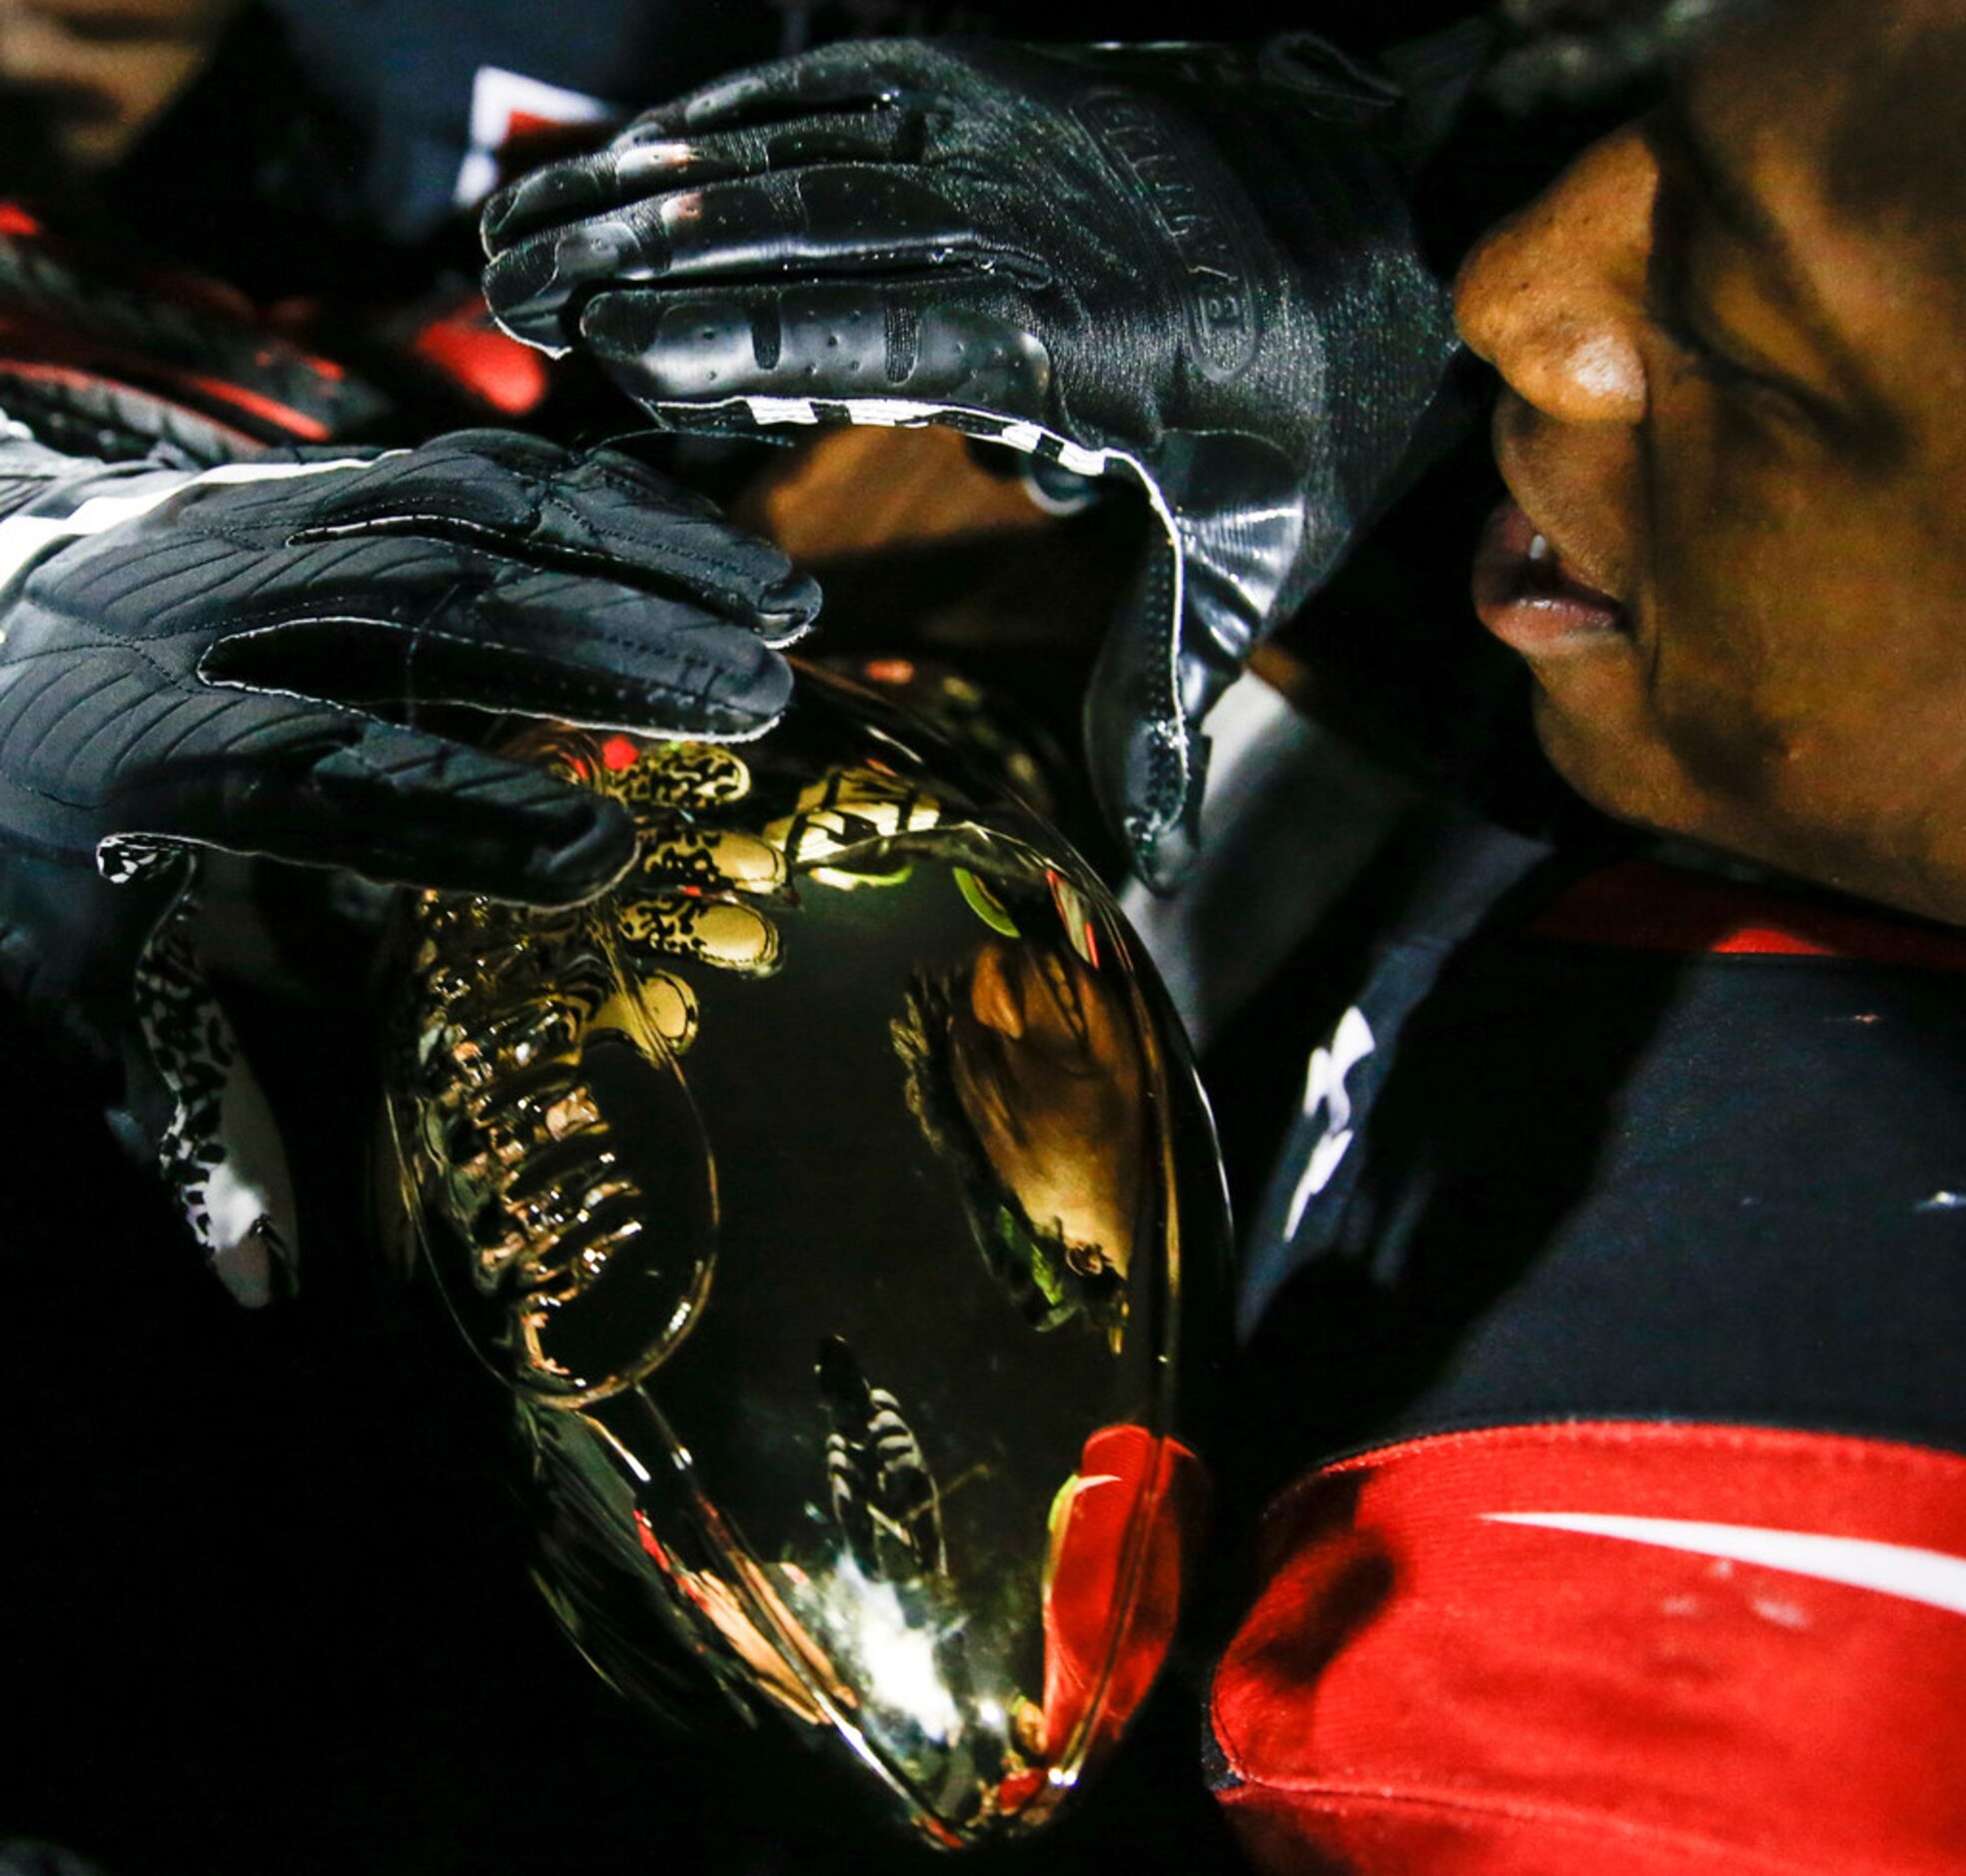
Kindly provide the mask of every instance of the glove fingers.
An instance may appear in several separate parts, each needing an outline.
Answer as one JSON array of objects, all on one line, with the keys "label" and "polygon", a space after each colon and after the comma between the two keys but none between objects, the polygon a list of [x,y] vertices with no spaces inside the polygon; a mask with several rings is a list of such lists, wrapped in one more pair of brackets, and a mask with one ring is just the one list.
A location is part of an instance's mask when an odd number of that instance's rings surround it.
[{"label": "glove fingers", "polygon": [[117,824],[158,845],[181,839],[303,864],[345,868],[382,883],[471,892],[541,905],[576,903],[604,887],[631,861],[633,826],[621,804],[511,761],[407,728],[322,709],[298,715],[273,699],[245,697],[226,755],[159,773],[131,787],[117,803]]},{"label": "glove fingers", "polygon": [[794,122],[818,110],[855,111],[922,98],[926,64],[923,47],[918,42],[862,40],[829,45],[790,59],[731,74],[682,99],[644,114],[632,128],[660,135],[763,127]]},{"label": "glove fingers", "polygon": [[454,655],[441,642],[432,647],[455,668],[456,700],[612,729],[636,729],[716,740],[747,740],[773,725],[791,698],[792,676],[783,658],[746,628],[704,616],[700,609],[605,582],[514,569],[465,612]]},{"label": "glove fingers", "polygon": [[559,479],[556,500],[541,514],[529,542],[533,558],[589,568],[623,584],[672,588],[697,600],[703,608],[755,631],[768,645],[781,646],[802,637],[820,611],[821,591],[774,543],[732,527],[712,505],[692,497],[623,454],[602,450],[581,459]]},{"label": "glove fingers", "polygon": [[676,814],[644,819],[633,878],[651,889],[683,888],[697,895],[774,894],[785,884],[788,869],[783,852],[764,839],[740,829],[697,826]]},{"label": "glove fingers", "polygon": [[790,699],[791,675],[783,659],[746,628],[706,617],[696,607],[607,582],[526,568],[499,568],[488,582],[458,583],[401,619],[337,611],[328,598],[309,602],[306,615],[231,634],[206,652],[199,671],[209,683],[272,690],[354,707],[448,702],[596,726],[718,739],[746,739],[771,726]]},{"label": "glove fingers", "polygon": [[491,263],[485,278],[487,296],[501,324],[516,337],[550,349],[567,345],[569,308],[590,291],[622,282],[769,278],[790,273],[855,274],[920,270],[968,262],[982,272],[1000,267],[1041,277],[1045,270],[1029,258],[1002,253],[916,171],[899,167],[840,165],[681,189],[580,221],[520,244]]},{"label": "glove fingers", "polygon": [[[818,610],[819,591],[771,544],[730,527],[712,506],[620,453],[603,449],[573,456],[521,434],[483,431],[444,438],[324,486],[311,524],[287,537],[293,545],[400,535],[461,545],[489,565],[484,549],[494,546],[502,560],[587,571],[628,584],[678,589],[757,629],[777,644],[800,634]],[[350,590],[357,573],[395,581],[408,571],[389,549],[325,548],[287,573],[317,588],[333,583]]]},{"label": "glove fingers", "polygon": [[[302,525],[295,526],[284,503],[277,517],[282,524],[281,538],[290,545],[389,534],[407,534],[468,543],[495,541],[500,549],[524,552],[576,458],[533,437],[514,432],[488,430],[442,436],[414,451],[394,452],[343,475],[322,480]],[[244,503],[235,496],[228,505],[239,509]]]},{"label": "glove fingers", "polygon": [[1051,362],[1014,290],[970,276],[921,282],[829,284],[691,293],[628,290],[598,295],[580,320],[581,339],[621,388],[686,428],[689,405],[716,407],[737,400],[767,402],[747,412],[754,422],[913,423],[981,411],[1035,425],[1046,414]]},{"label": "glove fingers", "polygon": [[626,897],[618,909],[618,929],[631,950],[644,962],[681,958],[745,976],[763,976],[774,972],[780,960],[780,938],[775,924],[765,912],[743,901],[658,894]]},{"label": "glove fingers", "polygon": [[826,164],[904,160],[918,153],[923,139],[920,113],[876,107],[830,113],[766,126],[684,133],[643,119],[604,150],[535,170],[492,197],[484,211],[481,230],[488,259],[497,259],[520,242],[549,229],[680,188]]}]

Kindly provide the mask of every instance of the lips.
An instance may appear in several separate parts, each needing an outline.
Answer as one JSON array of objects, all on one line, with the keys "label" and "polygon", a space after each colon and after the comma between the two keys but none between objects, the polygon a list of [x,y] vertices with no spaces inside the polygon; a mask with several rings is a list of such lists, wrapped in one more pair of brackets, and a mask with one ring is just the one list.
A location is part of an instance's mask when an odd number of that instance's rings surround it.
[{"label": "lips", "polygon": [[1473,593],[1475,610],[1488,631],[1527,657],[1538,658],[1584,649],[1621,629],[1624,611],[1615,599],[1578,579],[1567,567],[1562,556],[1513,500],[1506,500],[1491,515],[1474,559]]}]

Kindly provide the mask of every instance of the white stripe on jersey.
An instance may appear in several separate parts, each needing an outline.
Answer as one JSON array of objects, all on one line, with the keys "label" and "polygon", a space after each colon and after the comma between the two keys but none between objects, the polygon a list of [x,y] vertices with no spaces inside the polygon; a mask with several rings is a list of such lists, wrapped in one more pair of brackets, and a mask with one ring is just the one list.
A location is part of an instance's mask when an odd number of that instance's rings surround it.
[{"label": "white stripe on jersey", "polygon": [[1804,1531],[1656,1517],[1560,1512],[1483,1513],[1484,1520],[1545,1527],[1610,1537],[1761,1566],[1880,1592],[1966,1615],[1966,1558],[1908,1545]]}]

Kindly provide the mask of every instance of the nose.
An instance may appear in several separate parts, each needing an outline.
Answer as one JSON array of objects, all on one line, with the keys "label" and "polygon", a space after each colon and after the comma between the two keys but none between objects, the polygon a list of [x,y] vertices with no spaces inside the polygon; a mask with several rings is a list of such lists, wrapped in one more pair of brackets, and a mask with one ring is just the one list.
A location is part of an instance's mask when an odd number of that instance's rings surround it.
[{"label": "nose", "polygon": [[0,0],[0,77],[16,85],[27,87],[67,81],[74,77],[75,44],[58,24],[18,0]]},{"label": "nose", "polygon": [[1646,413],[1646,376],[1640,340],[1645,324],[1645,280],[1658,175],[1655,158],[1637,129],[1630,128],[1591,148],[1542,196],[1490,233],[1465,263],[1456,290],[1458,325],[1469,347],[1495,366],[1511,390],[1548,417],[1562,423],[1636,425]]}]

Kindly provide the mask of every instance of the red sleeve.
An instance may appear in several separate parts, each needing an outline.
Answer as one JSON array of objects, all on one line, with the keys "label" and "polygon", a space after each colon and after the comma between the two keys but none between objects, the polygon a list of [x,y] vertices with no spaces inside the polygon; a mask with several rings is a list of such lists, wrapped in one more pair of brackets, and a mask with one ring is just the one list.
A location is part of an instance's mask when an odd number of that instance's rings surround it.
[{"label": "red sleeve", "polygon": [[1263,1870],[1395,1876],[1932,1876],[1966,1869],[1966,1458],[1905,1444],[1756,1428],[1664,1423],[1573,1422],[1438,1435],[1347,1459],[1300,1482],[1270,1513],[1262,1592],[1218,1668],[1210,1701],[1223,1801]]}]

